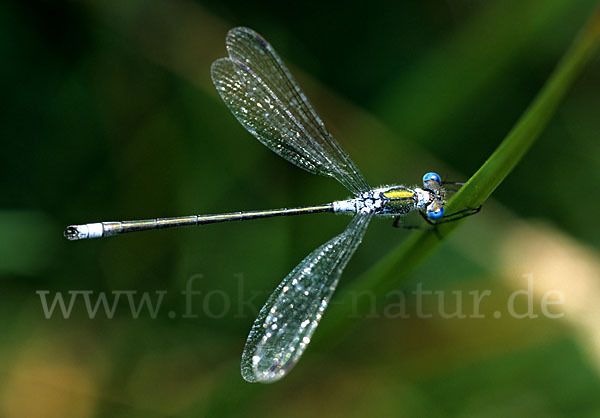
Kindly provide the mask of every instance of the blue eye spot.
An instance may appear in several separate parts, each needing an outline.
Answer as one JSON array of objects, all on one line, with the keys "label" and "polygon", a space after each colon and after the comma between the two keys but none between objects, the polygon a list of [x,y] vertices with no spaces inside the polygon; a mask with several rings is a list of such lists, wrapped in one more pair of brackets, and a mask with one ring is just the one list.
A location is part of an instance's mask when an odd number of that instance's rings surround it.
[{"label": "blue eye spot", "polygon": [[431,181],[438,183],[441,183],[441,179],[439,175],[437,173],[433,172],[428,172],[430,173],[426,173],[423,177],[423,183],[425,184]]},{"label": "blue eye spot", "polygon": [[443,217],[445,212],[445,209],[442,207],[439,208],[433,211],[427,213],[427,215],[430,219],[435,220],[437,220]]}]

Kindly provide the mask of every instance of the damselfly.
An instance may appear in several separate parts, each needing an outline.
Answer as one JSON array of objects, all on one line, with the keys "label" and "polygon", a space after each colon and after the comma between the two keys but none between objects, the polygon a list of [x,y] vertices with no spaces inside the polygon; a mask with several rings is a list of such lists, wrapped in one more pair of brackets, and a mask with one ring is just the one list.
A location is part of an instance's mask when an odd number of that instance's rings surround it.
[{"label": "damselfly", "polygon": [[219,59],[212,64],[211,76],[219,94],[240,123],[264,145],[293,164],[312,173],[335,178],[353,194],[352,198],[314,206],[168,218],[73,225],[66,228],[65,235],[69,240],[76,240],[109,236],[136,231],[271,217],[325,212],[354,214],[353,219],[342,233],[316,249],[300,262],[283,280],[268,299],[251,328],[242,356],[241,371],[244,379],[251,382],[273,382],[283,377],[298,361],[308,344],[335,290],[343,270],[362,239],[372,217],[376,215],[396,217],[396,221],[408,212],[416,210],[431,224],[453,221],[475,213],[479,209],[469,209],[445,216],[446,190],[440,176],[434,172],[423,175],[423,188],[398,185],[371,188],[354,163],[331,135],[303,92],[271,45],[251,29],[241,27],[230,30],[225,41],[229,57]]}]

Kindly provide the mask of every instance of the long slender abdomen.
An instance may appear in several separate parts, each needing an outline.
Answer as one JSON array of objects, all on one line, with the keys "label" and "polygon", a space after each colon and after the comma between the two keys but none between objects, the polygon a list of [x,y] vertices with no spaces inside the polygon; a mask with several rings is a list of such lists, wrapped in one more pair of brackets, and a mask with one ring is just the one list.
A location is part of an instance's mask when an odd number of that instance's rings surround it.
[{"label": "long slender abdomen", "polygon": [[236,212],[212,215],[195,215],[182,217],[166,218],[159,218],[143,220],[102,222],[77,225],[71,225],[66,228],[64,234],[67,239],[72,240],[78,240],[111,236],[131,232],[187,226],[196,226],[214,223],[249,220],[254,219],[281,216],[289,216],[314,213],[329,212],[334,212],[333,202],[328,204],[315,206],[292,208],[273,209],[258,211]]}]

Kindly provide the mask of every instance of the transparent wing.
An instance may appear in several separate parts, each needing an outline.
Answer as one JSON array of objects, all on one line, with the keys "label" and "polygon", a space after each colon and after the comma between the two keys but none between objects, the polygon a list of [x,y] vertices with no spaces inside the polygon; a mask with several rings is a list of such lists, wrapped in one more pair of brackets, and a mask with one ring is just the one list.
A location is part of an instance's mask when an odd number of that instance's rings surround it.
[{"label": "transparent wing", "polygon": [[294,164],[312,173],[334,178],[356,195],[371,189],[357,168],[328,131],[302,91],[272,47],[258,34],[247,28],[236,28],[229,31],[226,41],[229,57],[220,59],[214,62],[211,68],[211,76],[219,94],[235,116],[245,128],[267,147]]},{"label": "transparent wing", "polygon": [[241,370],[243,378],[250,382],[272,382],[281,378],[296,364],[309,342],[335,290],[343,270],[352,255],[360,244],[373,213],[358,213],[343,232],[315,250],[299,263],[284,279],[270,296],[261,310],[250,331],[242,356]]}]

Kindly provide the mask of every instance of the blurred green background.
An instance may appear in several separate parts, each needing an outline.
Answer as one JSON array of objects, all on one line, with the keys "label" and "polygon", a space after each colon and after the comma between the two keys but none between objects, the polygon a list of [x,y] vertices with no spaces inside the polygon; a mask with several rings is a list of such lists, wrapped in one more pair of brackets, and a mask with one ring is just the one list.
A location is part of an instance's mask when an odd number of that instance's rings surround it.
[{"label": "blurred green background", "polygon": [[[372,185],[391,183],[418,184],[423,173],[433,170],[454,180],[467,179],[497,146],[538,91],[597,2],[578,0],[443,1],[322,4],[167,0],[87,2],[9,1],[0,5],[3,100],[0,163],[0,417],[72,417],[255,416],[600,417],[600,270],[597,216],[600,150],[600,59],[591,62],[538,142],[478,215],[467,222],[401,286],[409,319],[390,315],[399,300],[392,295],[348,319],[352,332],[325,335],[308,349],[299,365],[282,381],[273,385],[247,384],[239,374],[240,353],[257,310],[286,273],[311,250],[341,231],[350,218],[325,214],[126,235],[110,239],[69,243],[61,235],[67,224],[318,204],[348,196],[335,181],[310,175],[283,160],[249,136],[216,95],[208,74],[211,61],[226,55],[224,40],[227,30],[238,25],[250,26],[269,40],[291,68],[324,120]],[[136,302],[146,291],[155,303],[159,292],[165,293],[155,318],[145,309],[135,319],[124,295],[110,319],[102,310],[90,319],[80,293],[68,319],[58,309],[46,320],[39,291],[48,291],[47,299],[77,291],[90,291],[93,304],[100,292],[135,291]],[[391,228],[391,219],[373,220],[364,241],[344,273],[341,289],[408,236],[409,232]],[[459,293],[465,314],[473,313],[471,291],[491,291],[479,309],[485,318],[445,318],[435,295],[424,299],[429,318],[415,317],[417,300],[411,293],[419,287],[443,294],[446,313],[455,311]],[[528,288],[526,274],[533,274],[532,301],[537,318],[516,319],[507,314],[507,302],[514,291]],[[563,295],[564,303],[549,309],[561,319],[547,319],[539,308],[547,292]],[[191,278],[193,287],[193,318],[187,318],[184,291]],[[526,312],[526,296],[520,295],[516,310]]]}]

